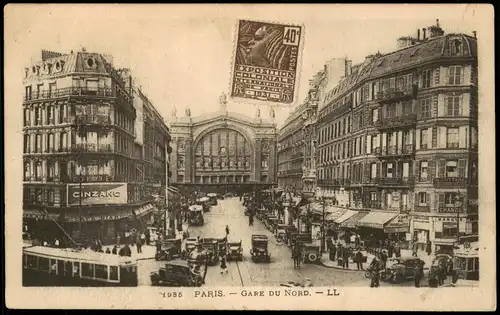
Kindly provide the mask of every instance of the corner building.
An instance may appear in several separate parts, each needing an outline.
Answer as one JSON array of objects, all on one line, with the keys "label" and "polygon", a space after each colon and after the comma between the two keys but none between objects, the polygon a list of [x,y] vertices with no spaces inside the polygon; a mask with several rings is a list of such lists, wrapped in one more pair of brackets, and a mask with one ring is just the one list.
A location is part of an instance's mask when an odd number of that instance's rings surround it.
[{"label": "corner building", "polygon": [[[23,108],[24,115],[23,122],[24,151],[23,156],[24,177],[23,188],[23,215],[25,229],[50,241],[52,237],[66,239],[58,225],[77,241],[88,241],[100,237],[104,243],[113,243],[117,235],[123,238],[132,228],[141,229],[149,220],[154,210],[153,201],[154,187],[165,183],[165,154],[160,152],[168,150],[170,138],[169,131],[162,119],[139,89],[134,87],[130,70],[113,68],[111,56],[83,51],[64,54],[42,51],[42,59],[25,69]],[[150,164],[153,160],[149,147],[157,149],[160,165],[156,173]]]},{"label": "corner building", "polygon": [[[338,203],[350,208],[361,210],[377,211],[377,220],[373,214],[362,219],[358,224],[360,231],[381,237],[412,238],[423,249],[427,241],[431,241],[434,250],[450,248],[458,235],[477,234],[478,207],[477,164],[477,38],[462,34],[445,34],[438,24],[418,32],[417,37],[403,37],[398,40],[399,50],[385,55],[379,54],[368,56],[363,63],[348,68],[346,77],[326,95],[318,115],[318,186],[328,195],[334,196]],[[391,221],[398,221],[399,228],[391,229],[386,224]]]}]

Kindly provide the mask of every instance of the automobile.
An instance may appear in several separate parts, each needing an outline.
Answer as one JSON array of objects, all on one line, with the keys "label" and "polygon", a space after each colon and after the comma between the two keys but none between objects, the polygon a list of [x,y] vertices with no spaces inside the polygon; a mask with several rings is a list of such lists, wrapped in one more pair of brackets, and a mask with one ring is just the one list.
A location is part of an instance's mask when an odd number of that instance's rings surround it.
[{"label": "automobile", "polygon": [[303,261],[306,263],[318,263],[320,259],[321,255],[320,254],[320,246],[309,243],[304,243],[306,244],[302,244],[302,251]]},{"label": "automobile", "polygon": [[154,286],[186,287],[201,287],[203,280],[198,274],[193,273],[189,265],[186,261],[180,260],[182,261],[174,261],[166,263],[164,267],[159,268],[158,272],[152,272],[150,275],[151,284]]},{"label": "automobile", "polygon": [[423,264],[423,261],[417,257],[400,257],[392,259],[388,262],[391,264],[387,266],[386,270],[387,276],[387,280],[391,281],[395,283],[401,283],[410,279],[413,279],[415,275],[415,268],[417,264]]},{"label": "automobile", "polygon": [[203,207],[200,205],[192,205],[190,206],[189,207],[188,220],[189,224],[196,225],[203,225],[204,223],[203,213],[204,213]]},{"label": "automobile", "polygon": [[291,238],[292,234],[297,233],[298,235],[298,229],[294,226],[289,226],[285,227],[285,244],[286,242],[289,246],[291,243]]},{"label": "automobile", "polygon": [[242,241],[240,240],[238,241],[228,241],[227,244],[227,261],[232,260],[241,261],[243,260],[243,256]]},{"label": "automobile", "polygon": [[217,194],[215,193],[208,193],[207,196],[209,199],[210,206],[211,205],[217,205],[218,203],[217,198]]},{"label": "automobile", "polygon": [[206,212],[208,212],[210,209],[210,198],[206,197],[201,197],[196,200],[196,204],[201,205],[203,207],[203,211]]},{"label": "automobile", "polygon": [[201,238],[200,241],[203,249],[206,251],[208,259],[208,264],[213,266],[217,264],[219,260],[219,245],[217,240],[212,238]]},{"label": "automobile", "polygon": [[217,241],[218,251],[218,255],[222,255],[222,253],[226,252],[227,248],[227,237],[218,237],[213,239]]},{"label": "automobile", "polygon": [[226,199],[225,198],[223,194],[218,193],[217,195],[217,199],[222,200]]},{"label": "automobile", "polygon": [[196,238],[188,238],[184,241],[185,243],[184,248],[185,246],[185,248],[183,252],[184,253],[183,257],[186,258],[192,250],[196,248],[198,244],[198,239]]},{"label": "automobile", "polygon": [[443,260],[447,267],[447,274],[452,274],[453,272],[453,256],[448,254],[437,254],[433,260],[432,262],[432,266],[437,265]]},{"label": "automobile", "polygon": [[253,261],[255,262],[260,261],[270,262],[271,261],[270,257],[271,257],[270,253],[268,251],[268,237],[265,235],[252,235],[252,247],[250,251],[251,256]]},{"label": "automobile", "polygon": [[181,244],[182,246],[182,240],[177,238],[171,238],[165,240],[159,244],[157,244],[157,250],[155,256],[155,260],[159,261],[162,260],[170,261],[171,260],[175,257],[180,257],[182,253]]}]

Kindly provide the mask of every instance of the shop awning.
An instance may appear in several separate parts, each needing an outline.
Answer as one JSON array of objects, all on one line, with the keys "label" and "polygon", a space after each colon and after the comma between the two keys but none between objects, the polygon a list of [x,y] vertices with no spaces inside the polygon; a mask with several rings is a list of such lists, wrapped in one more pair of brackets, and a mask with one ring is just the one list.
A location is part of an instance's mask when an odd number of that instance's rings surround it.
[{"label": "shop awning", "polygon": [[327,214],[325,218],[326,221],[334,221],[340,217],[349,210],[344,208],[333,206],[328,206],[327,209]]},{"label": "shop awning", "polygon": [[58,220],[59,216],[59,214],[55,213],[47,213],[42,210],[24,210],[23,213],[23,217],[27,219],[47,220]]},{"label": "shop awning", "polygon": [[383,230],[387,233],[407,233],[410,231],[409,226],[409,216],[406,214],[398,214],[397,216],[388,223],[386,225]]},{"label": "shop awning", "polygon": [[356,214],[341,223],[340,226],[346,228],[356,228],[358,221],[365,217],[370,212],[364,212],[366,211],[362,212],[356,212]]},{"label": "shop awning", "polygon": [[155,207],[151,204],[148,203],[148,204],[142,206],[134,210],[134,213],[137,218],[141,217],[155,210]]},{"label": "shop awning", "polygon": [[[84,211],[82,214],[82,222],[106,221],[110,221],[117,220],[125,218],[132,217],[133,213],[129,208],[127,209],[122,209],[114,211],[110,213],[95,214],[87,215]],[[66,214],[65,217],[66,222],[80,222],[80,217],[77,210],[77,213]]]},{"label": "shop awning", "polygon": [[352,210],[347,210],[346,212],[341,215],[341,216],[334,220],[334,223],[340,224],[350,218],[357,214],[359,212]]},{"label": "shop awning", "polygon": [[357,225],[361,227],[368,227],[380,229],[384,229],[384,225],[398,215],[398,213],[391,212],[373,211],[371,212],[370,212],[364,217],[360,220],[359,220]]}]

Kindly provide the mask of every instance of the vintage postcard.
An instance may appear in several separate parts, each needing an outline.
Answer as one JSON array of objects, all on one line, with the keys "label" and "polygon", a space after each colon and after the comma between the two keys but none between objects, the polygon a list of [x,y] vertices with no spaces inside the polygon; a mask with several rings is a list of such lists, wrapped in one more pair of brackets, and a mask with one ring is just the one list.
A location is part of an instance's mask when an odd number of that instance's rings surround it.
[{"label": "vintage postcard", "polygon": [[442,311],[489,310],[496,309],[494,109],[493,7],[485,5],[249,5],[190,5],[20,4],[5,6],[5,176],[6,303],[9,308],[48,309],[347,310],[419,310]]},{"label": "vintage postcard", "polygon": [[296,100],[298,88],[298,74],[300,70],[300,58],[303,42],[304,26],[289,25],[277,23],[268,23],[257,21],[239,20],[237,28],[237,39],[235,44],[234,65],[232,71],[231,90],[230,97],[241,99],[255,103],[286,105],[292,105]]}]

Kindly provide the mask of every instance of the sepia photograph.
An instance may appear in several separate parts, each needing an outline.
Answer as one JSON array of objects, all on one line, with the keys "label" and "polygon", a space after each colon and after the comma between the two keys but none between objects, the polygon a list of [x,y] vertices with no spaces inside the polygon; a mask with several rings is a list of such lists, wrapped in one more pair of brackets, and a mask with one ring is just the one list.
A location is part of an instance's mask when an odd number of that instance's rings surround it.
[{"label": "sepia photograph", "polygon": [[207,5],[90,5],[22,4],[4,7],[5,75],[12,79],[5,83],[5,187],[6,299],[10,308],[226,309],[369,310],[494,310],[496,306],[495,197],[493,29],[493,8],[486,5]]}]

